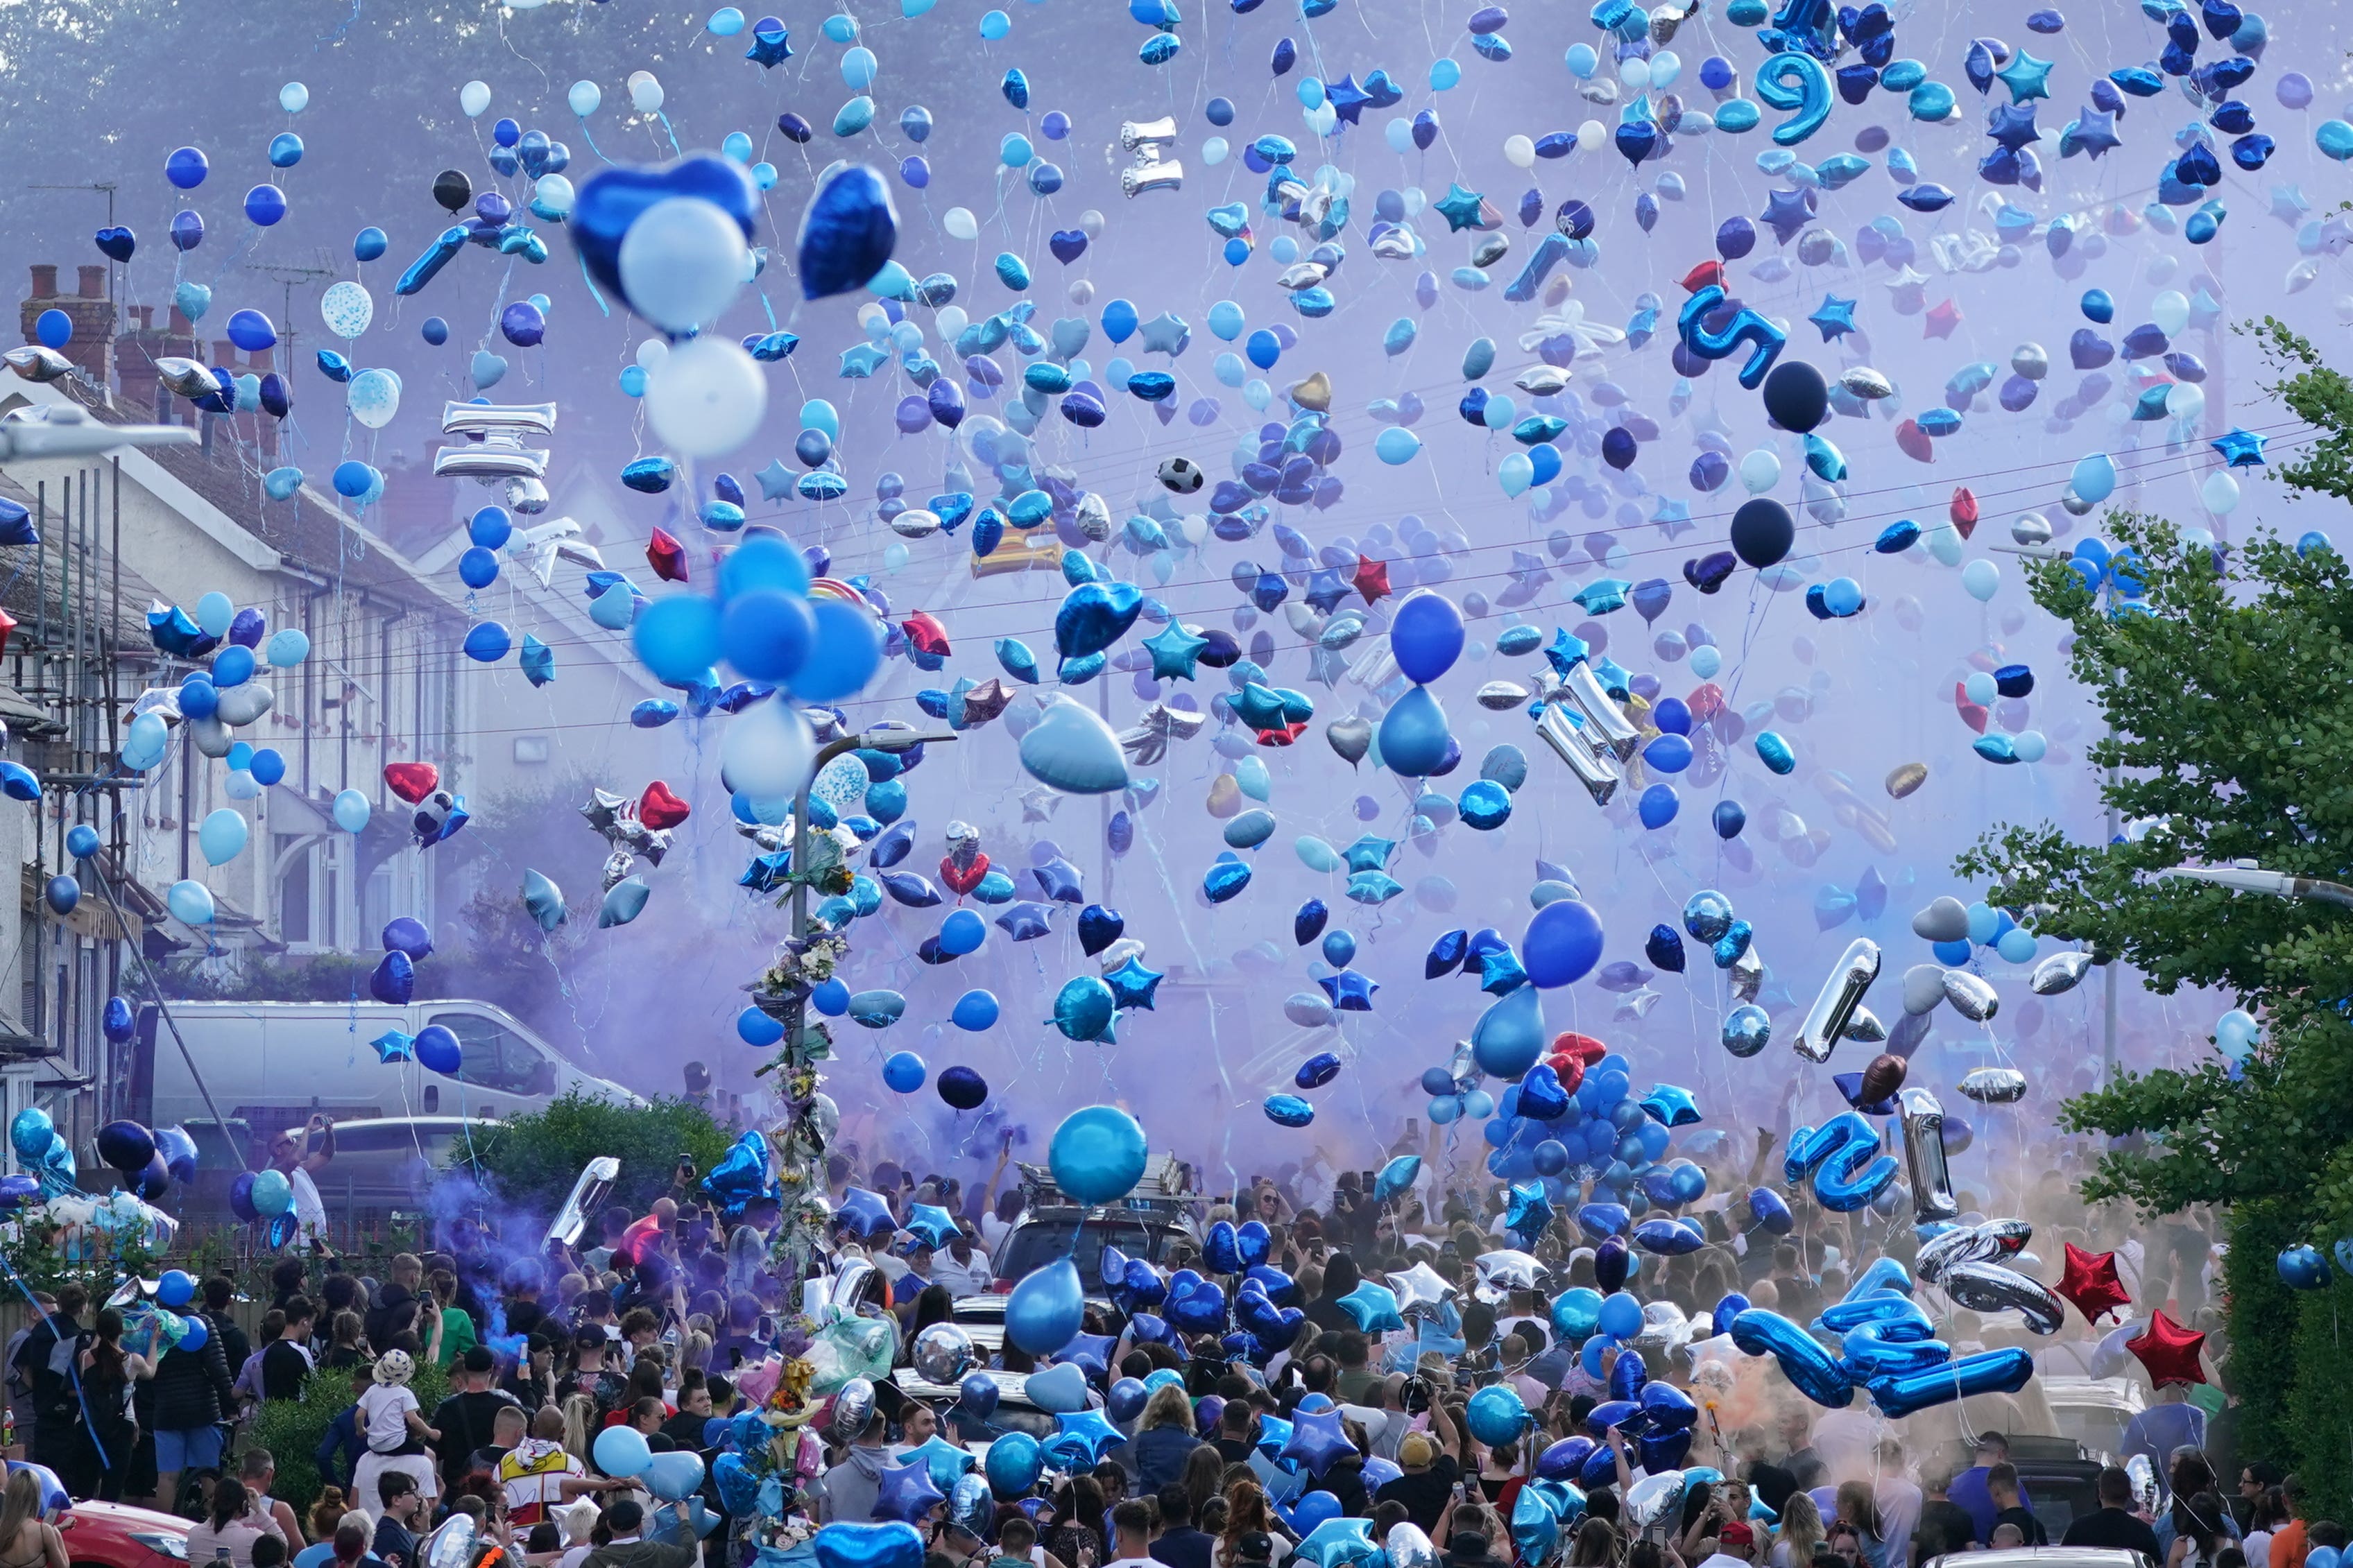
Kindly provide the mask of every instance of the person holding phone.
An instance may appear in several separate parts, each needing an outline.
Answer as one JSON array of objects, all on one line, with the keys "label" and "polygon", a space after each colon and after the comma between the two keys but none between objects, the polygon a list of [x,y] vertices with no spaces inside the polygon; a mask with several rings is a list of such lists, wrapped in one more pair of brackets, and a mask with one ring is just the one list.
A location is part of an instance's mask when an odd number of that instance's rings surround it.
[{"label": "person holding phone", "polygon": [[284,1130],[272,1143],[270,1165],[286,1175],[293,1193],[297,1240],[319,1256],[332,1256],[326,1241],[326,1214],[313,1176],[325,1169],[335,1154],[335,1127],[332,1118],[314,1112],[304,1128]]}]

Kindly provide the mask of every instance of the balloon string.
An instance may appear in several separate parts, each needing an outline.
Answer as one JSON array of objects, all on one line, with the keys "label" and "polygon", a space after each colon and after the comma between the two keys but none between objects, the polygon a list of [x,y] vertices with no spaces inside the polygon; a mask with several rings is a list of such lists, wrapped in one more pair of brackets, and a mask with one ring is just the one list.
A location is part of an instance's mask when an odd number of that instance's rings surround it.
[{"label": "balloon string", "polygon": [[613,163],[609,156],[603,153],[595,142],[592,130],[586,116],[577,117],[581,131],[590,148],[601,160],[609,164]]},{"label": "balloon string", "polygon": [[656,117],[660,122],[665,134],[670,142],[674,156],[682,156],[682,152],[673,128],[664,110],[656,110]]},{"label": "balloon string", "polygon": [[[106,1469],[111,1471],[112,1466],[106,1446],[96,1437],[97,1426],[91,1414],[79,1373],[78,1355],[68,1355],[68,1373],[84,1417],[85,1428]],[[5,1270],[9,1279],[20,1291],[45,1325],[49,1327],[54,1337],[59,1338],[54,1321],[14,1268],[7,1262],[4,1251],[0,1251],[0,1270]]]},{"label": "balloon string", "polygon": [[576,255],[584,282],[605,317],[609,318],[611,314],[610,308],[597,289],[586,267],[585,255]]}]

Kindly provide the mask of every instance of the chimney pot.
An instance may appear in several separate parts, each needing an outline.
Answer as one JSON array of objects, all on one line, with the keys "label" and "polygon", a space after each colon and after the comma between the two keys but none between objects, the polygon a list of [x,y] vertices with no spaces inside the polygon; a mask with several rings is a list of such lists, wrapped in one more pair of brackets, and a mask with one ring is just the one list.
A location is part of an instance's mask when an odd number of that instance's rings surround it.
[{"label": "chimney pot", "polygon": [[46,299],[56,297],[58,268],[54,264],[35,264],[30,267],[31,280],[30,298]]},{"label": "chimney pot", "polygon": [[214,342],[214,363],[234,369],[237,364],[242,353],[231,340],[222,339]]},{"label": "chimney pot", "polygon": [[142,332],[152,331],[153,327],[153,307],[143,305],[132,307],[132,312],[137,319],[137,330]]},{"label": "chimney pot", "polygon": [[174,336],[191,337],[195,330],[195,324],[188,319],[177,305],[174,304],[170,309],[168,322],[168,330]]},{"label": "chimney pot", "polygon": [[108,268],[103,265],[79,265],[78,268],[79,296],[86,299],[101,299],[106,296]]}]

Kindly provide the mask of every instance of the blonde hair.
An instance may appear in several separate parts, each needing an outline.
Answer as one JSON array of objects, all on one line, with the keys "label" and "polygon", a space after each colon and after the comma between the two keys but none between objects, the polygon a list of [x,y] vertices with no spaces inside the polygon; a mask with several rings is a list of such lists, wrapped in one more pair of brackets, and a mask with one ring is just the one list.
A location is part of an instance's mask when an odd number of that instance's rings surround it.
[{"label": "blonde hair", "polygon": [[8,1474],[4,1490],[0,1489],[0,1549],[13,1552],[16,1541],[26,1522],[38,1520],[42,1512],[42,1495],[40,1482],[28,1468],[20,1468]]},{"label": "blonde hair", "polygon": [[590,1458],[591,1426],[596,1415],[596,1403],[593,1395],[583,1393],[575,1393],[561,1403],[564,1424],[563,1446],[573,1457],[586,1464]]},{"label": "blonde hair", "polygon": [[708,1319],[698,1318],[690,1321],[702,1321],[705,1327],[691,1328],[681,1342],[678,1352],[680,1371],[707,1369],[713,1349],[713,1338],[708,1330]]},{"label": "blonde hair", "polygon": [[1779,1524],[1779,1538],[1789,1544],[1788,1560],[1794,1568],[1810,1562],[1814,1549],[1825,1539],[1825,1531],[1818,1505],[1810,1494],[1801,1490],[1792,1492],[1783,1504]]},{"label": "blonde hair", "polygon": [[1148,1430],[1166,1426],[1176,1426],[1190,1430],[1194,1424],[1194,1414],[1191,1403],[1181,1384],[1170,1383],[1162,1385],[1152,1394],[1142,1415],[1139,1430]]}]

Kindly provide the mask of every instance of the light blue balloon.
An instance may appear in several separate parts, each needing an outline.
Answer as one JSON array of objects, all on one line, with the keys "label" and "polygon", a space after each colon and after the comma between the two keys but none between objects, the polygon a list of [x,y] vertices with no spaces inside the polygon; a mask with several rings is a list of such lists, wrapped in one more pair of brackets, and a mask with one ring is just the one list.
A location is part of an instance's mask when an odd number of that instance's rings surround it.
[{"label": "light blue balloon", "polygon": [[822,34],[830,43],[846,44],[855,42],[860,36],[860,26],[854,17],[845,13],[836,13],[827,18],[821,26]]},{"label": "light blue balloon", "polygon": [[1003,10],[991,10],[984,15],[979,23],[979,34],[985,40],[995,41],[1001,40],[1009,35],[1011,28],[1010,19]]},{"label": "light blue balloon", "polygon": [[2105,453],[2094,453],[2079,460],[2073,469],[2070,484],[2080,500],[2095,504],[2105,500],[2115,491],[2117,475],[2113,462]]},{"label": "light blue balloon", "polygon": [[1427,687],[1415,686],[1393,704],[1378,727],[1378,748],[1381,760],[1390,770],[1406,778],[1421,778],[1432,775],[1444,763],[1451,741],[1443,709]]},{"label": "light blue balloon", "polygon": [[1400,426],[1388,426],[1380,432],[1375,441],[1375,452],[1379,460],[1390,466],[1399,466],[1411,461],[1421,449],[1421,440],[1412,430]]},{"label": "light blue balloon", "polygon": [[1413,149],[1411,121],[1403,118],[1393,118],[1385,124],[1385,138],[1391,151],[1400,154],[1409,153]]},{"label": "light blue balloon", "polygon": [[1017,168],[1029,164],[1035,156],[1034,147],[1028,137],[1018,132],[1008,132],[1000,144],[1000,159],[1004,166]]},{"label": "light blue balloon", "polygon": [[1547,1042],[1539,991],[1533,985],[1523,985],[1492,1003],[1474,1024],[1472,1038],[1474,1058],[1488,1077],[1515,1080],[1534,1066]]},{"label": "light blue balloon", "polygon": [[1213,373],[1217,380],[1224,385],[1238,388],[1243,385],[1248,377],[1247,366],[1240,356],[1230,352],[1219,353],[1213,363]]},{"label": "light blue balloon", "polygon": [[873,52],[861,45],[847,51],[840,61],[840,71],[845,84],[855,90],[863,91],[871,87],[879,72],[879,61]]},{"label": "light blue balloon", "polygon": [[283,668],[299,665],[306,659],[311,650],[311,642],[306,634],[296,628],[283,628],[272,635],[265,646],[266,659],[272,667]]},{"label": "light blue balloon", "polygon": [[1429,84],[1433,91],[1446,91],[1461,83],[1462,74],[1461,65],[1450,57],[1442,57],[1432,63],[1429,74]]},{"label": "light blue balloon", "polygon": [[1570,47],[1566,53],[1565,63],[1569,72],[1579,80],[1590,79],[1599,68],[1599,58],[1596,50],[1588,45],[1580,42]]},{"label": "light blue balloon", "polygon": [[337,795],[332,803],[332,813],[336,825],[348,833],[356,835],[364,830],[372,815],[372,804],[362,791],[347,788]]},{"label": "light blue balloon", "polygon": [[1230,148],[1227,139],[1221,136],[1213,136],[1207,139],[1202,145],[1201,154],[1204,163],[1209,166],[1217,166],[1225,162],[1230,153]]},{"label": "light blue balloon", "polygon": [[1240,336],[1246,325],[1246,315],[1241,306],[1229,299],[1213,304],[1208,314],[1208,323],[1212,333],[1222,341],[1231,342]]},{"label": "light blue balloon", "polygon": [[840,423],[839,412],[831,403],[823,399],[813,399],[805,403],[800,412],[800,422],[802,429],[822,431],[829,439],[838,443],[840,437]]},{"label": "light blue balloon", "polygon": [[715,37],[733,37],[742,31],[745,24],[744,13],[733,7],[724,7],[713,13],[706,23],[707,31]]},{"label": "light blue balloon", "polygon": [[1321,79],[1312,76],[1302,78],[1295,89],[1296,94],[1302,105],[1311,110],[1323,106],[1326,100],[1326,90]]},{"label": "light blue balloon", "polygon": [[167,893],[167,907],[174,918],[192,927],[206,925],[214,919],[215,906],[212,895],[203,884],[190,879],[185,879],[174,884]]}]

